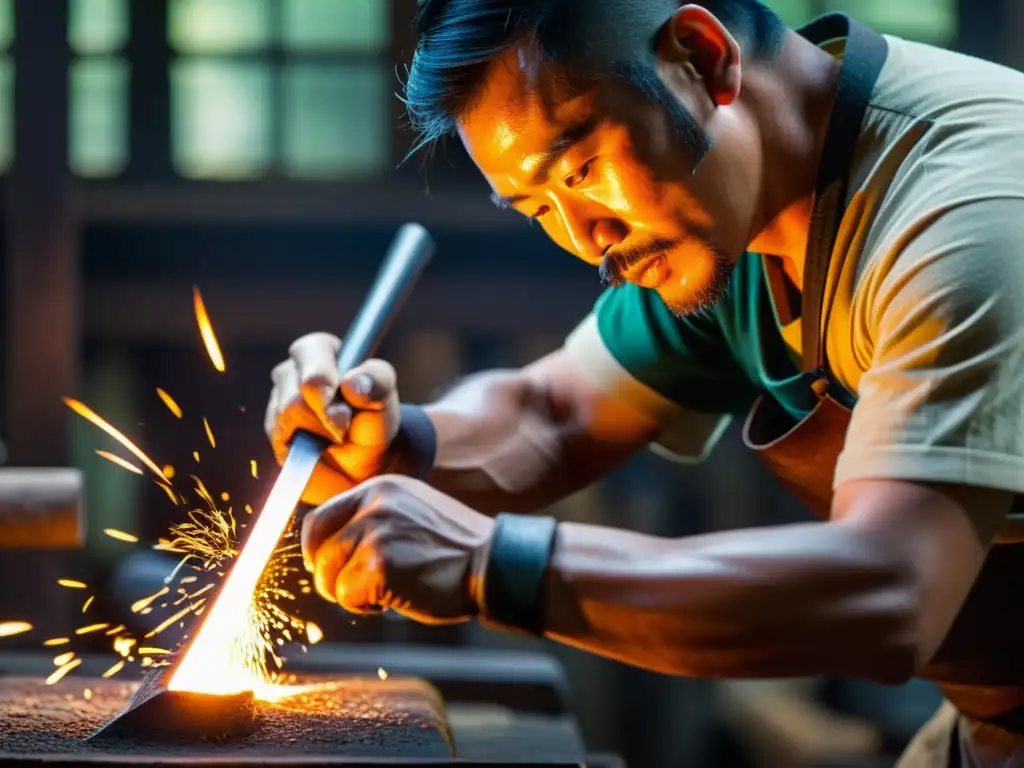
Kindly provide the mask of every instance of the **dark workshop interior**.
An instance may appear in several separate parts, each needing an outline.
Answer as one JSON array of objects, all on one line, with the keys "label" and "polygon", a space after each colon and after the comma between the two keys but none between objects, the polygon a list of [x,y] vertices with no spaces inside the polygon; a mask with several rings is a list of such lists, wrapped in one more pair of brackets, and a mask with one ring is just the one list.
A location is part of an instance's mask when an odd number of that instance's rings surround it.
[{"label": "dark workshop interior", "polygon": [[[402,163],[413,139],[404,121],[398,78],[414,47],[415,0],[0,0],[0,144],[2,259],[0,473],[49,472],[45,483],[63,510],[0,554],[0,621],[25,621],[32,630],[0,639],[0,675],[48,676],[58,654],[71,648],[84,663],[65,678],[52,710],[80,707],[84,677],[97,677],[120,658],[104,631],[74,635],[75,627],[98,623],[143,633],[153,618],[130,611],[132,603],[159,590],[175,557],[149,549],[185,514],[150,477],[117,467],[97,450],[135,458],[61,402],[75,397],[130,437],[179,483],[193,475],[236,507],[257,503],[276,469],[262,426],[271,369],[295,338],[313,330],[341,331],[353,316],[397,228],[409,220],[425,225],[437,242],[437,255],[383,344],[380,355],[395,364],[404,401],[423,403],[471,370],[525,363],[558,346],[601,291],[593,270],[562,253],[521,217],[491,205],[485,184],[454,141],[425,166],[418,158]],[[349,676],[424,678],[441,694],[451,729],[464,729],[476,755],[513,761],[511,740],[581,740],[594,768],[873,768],[888,765],[941,700],[931,685],[917,682],[893,689],[845,679],[720,683],[659,676],[552,644],[490,632],[475,624],[433,629],[390,616],[355,618],[299,589],[292,609],[322,628],[324,639],[306,653],[289,653],[285,670]],[[743,450],[734,426],[704,467],[677,466],[649,452],[553,510],[562,518],[673,536],[808,517]],[[794,26],[827,11],[844,10],[878,31],[952,48],[1012,66],[1023,65],[1024,6],[1017,0],[775,0],[769,3]],[[192,288],[200,289],[227,366],[215,371],[196,325]],[[78,546],[69,513],[80,504],[85,545]],[[141,671],[128,669],[108,683],[112,692]],[[159,387],[184,411],[177,419],[157,393]],[[71,645],[44,648],[46,639],[70,635]],[[151,642],[174,643],[178,624]],[[5,516],[26,499],[0,500]],[[421,703],[426,730],[434,703]],[[5,690],[0,710],[20,696]],[[137,544],[107,533],[129,532]]]}]

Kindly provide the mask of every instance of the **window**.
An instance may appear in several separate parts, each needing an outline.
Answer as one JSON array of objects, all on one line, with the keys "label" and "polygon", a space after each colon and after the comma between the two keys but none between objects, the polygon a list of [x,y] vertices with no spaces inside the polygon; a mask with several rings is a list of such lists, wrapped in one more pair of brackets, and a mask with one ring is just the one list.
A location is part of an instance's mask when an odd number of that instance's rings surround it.
[{"label": "window", "polygon": [[13,0],[0,0],[0,172],[4,172],[9,168],[13,158],[13,63],[11,55],[11,48],[14,36]]},{"label": "window", "polygon": [[115,176],[125,168],[128,158],[128,122],[129,66],[123,55],[129,36],[128,0],[69,0],[69,44],[73,55],[69,77],[69,166],[75,175],[94,178]]},{"label": "window", "polygon": [[926,43],[943,46],[952,43],[957,31],[957,0],[916,0],[905,2],[894,0],[766,0],[790,26],[799,26],[824,13],[838,11],[847,13],[876,31]]},{"label": "window", "polygon": [[390,160],[393,72],[390,55],[390,3],[382,0],[168,0],[168,38],[175,55],[171,67],[172,153],[174,165],[183,176],[200,179],[243,180],[275,175],[311,179],[331,179],[369,175],[382,170]]}]

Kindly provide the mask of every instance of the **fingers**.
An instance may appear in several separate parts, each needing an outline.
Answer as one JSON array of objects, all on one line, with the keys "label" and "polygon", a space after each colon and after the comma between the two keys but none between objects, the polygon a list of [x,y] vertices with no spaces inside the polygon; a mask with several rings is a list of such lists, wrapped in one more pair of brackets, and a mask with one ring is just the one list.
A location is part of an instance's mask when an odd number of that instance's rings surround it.
[{"label": "fingers", "polygon": [[306,404],[322,420],[326,420],[326,408],[334,400],[341,382],[341,376],[337,368],[336,358],[342,342],[337,337],[324,333],[314,333],[303,337],[292,344],[289,350],[290,359],[295,363],[300,390]]},{"label": "fingers", "polygon": [[311,334],[300,339],[291,346],[289,359],[276,366],[271,375],[273,386],[266,413],[264,426],[278,461],[282,461],[287,451],[288,442],[297,429],[304,429],[327,437],[335,442],[341,442],[350,420],[350,414],[343,407],[328,410],[327,406],[333,399],[340,383],[334,356],[340,344],[337,338],[326,334]]},{"label": "fingers", "polygon": [[334,596],[339,606],[351,613],[364,615],[382,613],[381,603],[382,583],[380,563],[378,548],[372,535],[363,536],[343,567],[339,571],[334,584]]},{"label": "fingers", "polygon": [[[363,503],[364,495],[361,489],[357,488],[333,498],[305,516],[302,523],[301,536],[301,545],[303,560],[307,570],[318,571],[321,552],[325,547],[325,542],[343,529],[359,511]],[[328,584],[328,592],[333,592],[333,577]]]},{"label": "fingers", "polygon": [[352,489],[355,485],[346,473],[337,471],[322,461],[315,468],[310,480],[303,492],[301,500],[304,504],[315,506],[321,505],[331,499]]},{"label": "fingers", "polygon": [[382,360],[370,360],[355,369],[345,376],[341,389],[344,399],[357,411],[348,427],[347,437],[352,443],[363,446],[388,446],[399,428],[399,404],[396,373],[390,364]]},{"label": "fingers", "polygon": [[342,383],[342,392],[347,402],[359,409],[381,410],[389,398],[397,389],[396,374],[392,366],[384,360],[374,359],[365,362],[348,373]]}]

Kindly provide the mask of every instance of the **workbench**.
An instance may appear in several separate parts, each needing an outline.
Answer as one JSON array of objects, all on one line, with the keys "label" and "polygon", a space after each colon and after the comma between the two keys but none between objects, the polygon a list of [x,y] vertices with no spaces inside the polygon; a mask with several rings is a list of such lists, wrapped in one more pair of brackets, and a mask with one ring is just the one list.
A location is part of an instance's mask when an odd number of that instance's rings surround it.
[{"label": "workbench", "polygon": [[[554,660],[541,654],[411,646],[325,644],[311,648],[309,653],[290,656],[287,669],[301,676],[362,679],[386,692],[389,680],[423,680],[443,697],[443,726],[454,756],[410,757],[397,748],[392,756],[386,747],[364,748],[358,755],[324,754],[322,745],[304,751],[300,736],[286,751],[267,749],[261,755],[229,750],[212,753],[186,749],[174,751],[141,748],[115,750],[117,754],[77,749],[74,753],[45,755],[45,765],[95,763],[154,766],[159,765],[279,765],[297,768],[307,765],[444,765],[540,768],[625,768],[615,757],[587,756],[577,724],[565,703],[567,687],[563,670]],[[85,657],[82,666],[58,685],[68,688],[53,699],[62,707],[76,706],[84,718],[103,719],[102,705],[90,690],[89,701],[80,700],[86,686],[111,665],[110,656]],[[0,679],[44,677],[53,670],[51,653],[31,652],[0,654]],[[42,754],[5,754],[0,734],[0,764],[44,764]],[[102,681],[111,692],[116,684],[126,691],[135,683],[119,675],[116,682]],[[390,678],[382,683],[376,678],[379,667],[387,670]],[[378,711],[387,705],[374,704]]]}]

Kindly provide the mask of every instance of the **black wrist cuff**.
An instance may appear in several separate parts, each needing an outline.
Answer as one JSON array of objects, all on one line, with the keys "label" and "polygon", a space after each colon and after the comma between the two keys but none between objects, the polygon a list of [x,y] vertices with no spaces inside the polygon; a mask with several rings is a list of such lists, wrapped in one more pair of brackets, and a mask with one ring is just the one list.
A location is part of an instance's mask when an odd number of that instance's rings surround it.
[{"label": "black wrist cuff", "polygon": [[555,518],[507,514],[500,514],[496,517],[488,557],[484,571],[482,593],[482,616],[496,623],[535,634],[542,634],[544,622],[545,577],[554,546],[557,523]]},{"label": "black wrist cuff", "polygon": [[437,437],[435,428],[423,408],[413,405],[401,404],[400,409],[400,426],[391,446],[392,459],[388,468],[389,472],[402,474],[424,480],[433,469],[437,451]]}]

